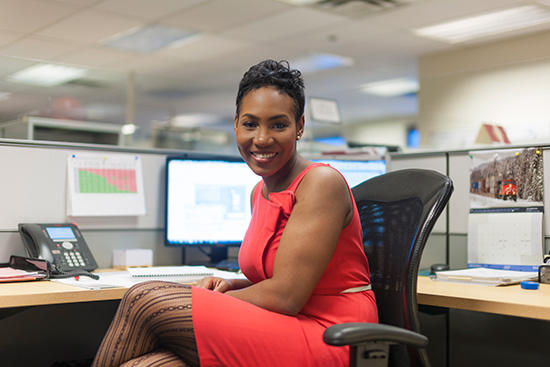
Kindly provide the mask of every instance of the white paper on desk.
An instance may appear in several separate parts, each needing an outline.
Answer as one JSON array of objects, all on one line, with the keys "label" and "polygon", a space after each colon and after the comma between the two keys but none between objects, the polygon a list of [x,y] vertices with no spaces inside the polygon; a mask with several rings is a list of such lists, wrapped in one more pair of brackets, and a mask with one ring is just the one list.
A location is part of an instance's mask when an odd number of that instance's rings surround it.
[{"label": "white paper on desk", "polygon": [[74,277],[69,278],[53,279],[51,280],[61,283],[88,289],[101,289],[121,287],[125,287],[127,288],[139,282],[134,279],[127,271],[123,271],[119,272],[114,272],[96,273],[101,277],[97,280],[81,275],[77,281]]},{"label": "white paper on desk", "polygon": [[67,162],[67,215],[72,216],[133,216],[146,214],[142,167],[142,161],[140,156],[128,154],[101,154],[88,153],[84,154],[69,154]]},{"label": "white paper on desk", "polygon": [[467,269],[453,270],[436,272],[436,280],[440,281],[444,281],[464,283],[469,283],[485,285],[494,285],[492,286],[515,284],[525,280],[530,280],[538,278],[538,272],[517,271],[485,268],[469,268]]},{"label": "white paper on desk", "polygon": [[[135,284],[151,280],[151,278],[138,278],[134,277],[127,271],[121,271],[117,272],[109,272],[95,273],[101,278],[97,280],[88,277],[80,276],[78,281],[74,277],[61,279],[51,279],[54,281],[69,285],[75,286],[88,289],[103,289],[119,287],[123,287],[128,288]],[[192,277],[177,277],[171,276],[169,277],[156,277],[155,280],[166,281],[170,281],[180,283],[195,283],[204,276]],[[211,275],[227,279],[247,279],[244,275],[231,272],[213,269]]]}]

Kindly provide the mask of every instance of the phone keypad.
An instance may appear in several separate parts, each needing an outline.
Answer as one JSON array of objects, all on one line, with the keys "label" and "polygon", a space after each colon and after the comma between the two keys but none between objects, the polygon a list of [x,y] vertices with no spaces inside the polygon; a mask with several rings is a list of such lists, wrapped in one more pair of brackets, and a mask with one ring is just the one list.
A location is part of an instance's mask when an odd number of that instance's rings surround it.
[{"label": "phone keypad", "polygon": [[85,261],[79,251],[66,251],[62,254],[64,254],[64,259],[67,264],[71,267],[82,267],[86,265]]}]

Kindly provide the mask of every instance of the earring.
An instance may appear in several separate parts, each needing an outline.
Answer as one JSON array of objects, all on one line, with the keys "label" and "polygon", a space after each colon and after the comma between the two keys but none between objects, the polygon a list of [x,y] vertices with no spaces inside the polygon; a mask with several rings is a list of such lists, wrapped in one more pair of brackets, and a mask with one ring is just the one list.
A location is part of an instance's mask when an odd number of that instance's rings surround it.
[{"label": "earring", "polygon": [[301,135],[298,135],[296,138],[296,140],[300,140],[301,139]]}]

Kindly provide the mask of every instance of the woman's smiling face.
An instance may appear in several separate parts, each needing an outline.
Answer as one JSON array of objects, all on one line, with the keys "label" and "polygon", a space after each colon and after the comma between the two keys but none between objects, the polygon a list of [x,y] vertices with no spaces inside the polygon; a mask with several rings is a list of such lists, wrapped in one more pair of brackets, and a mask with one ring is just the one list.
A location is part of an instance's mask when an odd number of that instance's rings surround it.
[{"label": "woman's smiling face", "polygon": [[234,130],[236,138],[236,142],[241,155],[249,166],[255,173],[264,178],[269,177],[279,172],[283,175],[287,170],[280,171],[285,167],[289,169],[288,165],[296,156],[296,141],[301,137],[304,127],[304,120],[303,116],[297,123],[295,119],[295,110],[292,98],[273,87],[263,87],[251,91],[242,98],[239,114],[235,116]]}]

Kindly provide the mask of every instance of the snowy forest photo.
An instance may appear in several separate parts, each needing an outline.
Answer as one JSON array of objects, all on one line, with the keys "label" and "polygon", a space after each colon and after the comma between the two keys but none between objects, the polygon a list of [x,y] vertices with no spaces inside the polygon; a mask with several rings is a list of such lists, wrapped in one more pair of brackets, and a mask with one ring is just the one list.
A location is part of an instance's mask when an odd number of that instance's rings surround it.
[{"label": "snowy forest photo", "polygon": [[505,150],[477,152],[471,153],[472,162],[470,176],[470,208],[477,208],[543,206],[543,163],[542,148],[525,148],[520,150]]}]

